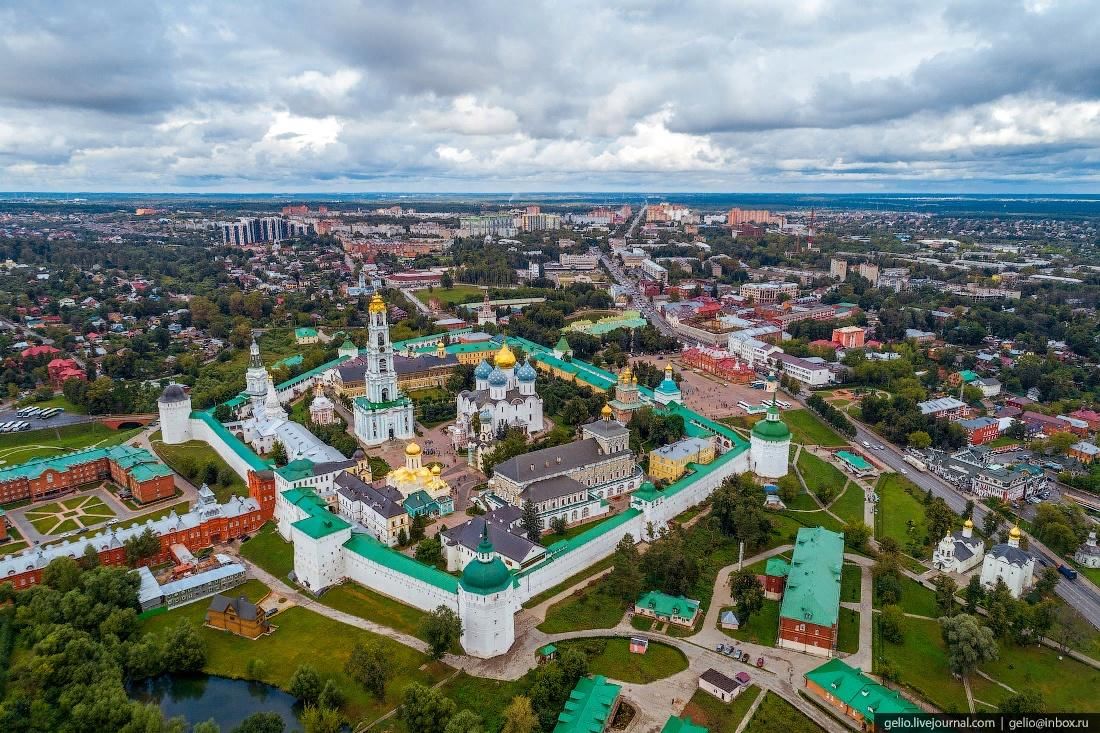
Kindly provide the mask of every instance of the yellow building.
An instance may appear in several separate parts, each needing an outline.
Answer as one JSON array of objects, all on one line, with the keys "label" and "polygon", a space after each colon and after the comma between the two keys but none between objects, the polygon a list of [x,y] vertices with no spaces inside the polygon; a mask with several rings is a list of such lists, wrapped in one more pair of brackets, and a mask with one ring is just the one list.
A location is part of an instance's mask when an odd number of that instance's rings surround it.
[{"label": "yellow building", "polygon": [[709,464],[714,460],[716,451],[713,439],[697,438],[686,438],[677,442],[652,451],[649,455],[649,476],[654,480],[665,480],[671,482],[680,478],[686,472],[688,463],[703,464]]},{"label": "yellow building", "polygon": [[409,442],[405,449],[405,466],[392,470],[386,477],[387,485],[396,489],[407,499],[411,495],[419,491],[424,491],[434,500],[451,494],[451,487],[441,476],[441,470],[438,464],[434,465],[430,468],[423,465],[421,448],[416,442]]}]

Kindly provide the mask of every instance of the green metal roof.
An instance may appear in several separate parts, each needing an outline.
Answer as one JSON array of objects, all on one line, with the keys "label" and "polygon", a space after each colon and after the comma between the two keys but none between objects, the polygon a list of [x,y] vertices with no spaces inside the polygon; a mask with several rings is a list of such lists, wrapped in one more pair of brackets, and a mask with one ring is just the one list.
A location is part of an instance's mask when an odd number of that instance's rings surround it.
[{"label": "green metal roof", "polygon": [[344,543],[345,548],[367,559],[416,579],[432,585],[450,593],[458,593],[458,579],[433,567],[427,566],[401,553],[392,550],[366,534],[353,534],[350,540]]},{"label": "green metal roof", "polygon": [[837,623],[839,610],[841,571],[843,560],[843,535],[821,527],[813,528],[804,527],[798,531],[780,610],[781,617],[825,627],[832,627]]},{"label": "green metal roof", "polygon": [[759,439],[771,442],[784,442],[790,440],[791,434],[787,425],[780,419],[778,419],[778,412],[774,406],[768,409],[768,413],[769,417],[774,414],[777,419],[765,419],[757,421],[751,430],[751,434]]},{"label": "green metal roof", "polygon": [[619,685],[611,683],[602,675],[581,678],[577,683],[558,718],[554,733],[602,733],[606,727],[621,689]]},{"label": "green metal roof", "polygon": [[539,655],[548,656],[553,654],[558,651],[556,646],[551,643],[546,645],[538,650]]},{"label": "green metal roof", "polygon": [[278,361],[273,364],[273,367],[285,366],[285,367],[290,368],[298,366],[302,364],[305,358],[301,354],[297,354],[285,358]]},{"label": "green metal roof", "polygon": [[510,587],[514,581],[513,576],[501,559],[494,551],[492,543],[488,536],[488,525],[484,524],[482,531],[482,537],[477,549],[477,557],[466,565],[462,573],[460,584],[466,591],[477,594],[484,595],[502,591]]},{"label": "green metal roof", "polygon": [[273,470],[276,474],[288,482],[292,483],[312,476],[314,463],[307,459],[298,459],[289,463],[284,466]]},{"label": "green metal roof", "polygon": [[407,512],[412,512],[426,508],[435,502],[427,492],[423,490],[419,490],[409,495],[404,501],[403,504]]},{"label": "green metal roof", "polygon": [[559,339],[555,346],[553,350],[555,351],[559,351],[563,353],[571,353],[572,349],[564,335],[562,335]]},{"label": "green metal roof", "polygon": [[291,525],[313,539],[318,539],[346,529],[350,529],[351,525],[339,516],[329,511],[327,505],[312,489],[299,488],[286,491],[281,494],[286,500],[307,512],[309,516]]},{"label": "green metal roof", "polygon": [[920,713],[919,708],[896,692],[878,683],[858,670],[851,667],[839,659],[833,659],[805,674],[806,679],[813,682],[826,692],[858,712],[867,723],[874,723],[874,714]]},{"label": "green metal roof", "polygon": [[670,716],[662,729],[661,733],[708,733],[708,728],[694,724],[690,719],[674,716]]},{"label": "green metal roof", "polygon": [[262,459],[216,419],[212,416],[212,411],[191,412],[191,419],[197,419],[207,424],[230,448],[240,458],[254,471],[262,471],[270,469],[270,465]]},{"label": "green metal roof", "polygon": [[858,470],[868,470],[872,468],[871,464],[861,456],[847,451],[838,451],[836,455],[842,460]]},{"label": "green metal roof", "polygon": [[780,557],[773,557],[768,559],[765,568],[765,575],[773,577],[787,577],[790,571],[790,565],[787,561]]},{"label": "green metal roof", "polygon": [[[137,448],[127,445],[119,445],[105,448],[88,448],[58,456],[40,458],[0,469],[0,483],[23,479],[36,479],[49,469],[58,472],[65,472],[74,467],[106,458],[116,462],[122,469],[135,474],[135,478],[141,481],[172,473],[155,455],[142,448]],[[136,471],[143,466],[142,471]]]},{"label": "green metal roof", "polygon": [[960,378],[963,382],[968,383],[972,382],[980,378],[978,374],[971,370],[963,370],[958,373]]},{"label": "green metal roof", "polygon": [[136,481],[142,482],[158,478],[169,476],[173,476],[173,472],[165,465],[161,463],[143,463],[132,467],[129,472]]},{"label": "green metal roof", "polygon": [[650,610],[659,616],[676,616],[682,618],[691,618],[699,611],[699,601],[680,596],[672,596],[659,591],[649,591],[641,596],[636,602],[637,607]]},{"label": "green metal roof", "polygon": [[374,411],[383,410],[398,406],[402,406],[410,403],[412,401],[406,396],[402,396],[397,399],[384,402],[375,403],[368,400],[364,397],[359,397],[354,400],[356,405],[366,411]]},{"label": "green metal roof", "polygon": [[296,338],[315,337],[319,334],[315,328],[307,327],[300,327],[295,329],[295,334]]}]

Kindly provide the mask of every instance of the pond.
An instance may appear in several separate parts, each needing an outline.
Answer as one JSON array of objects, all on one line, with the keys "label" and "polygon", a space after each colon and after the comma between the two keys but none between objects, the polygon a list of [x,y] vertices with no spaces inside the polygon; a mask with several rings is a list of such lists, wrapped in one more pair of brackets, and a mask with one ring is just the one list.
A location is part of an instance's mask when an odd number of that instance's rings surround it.
[{"label": "pond", "polygon": [[228,733],[249,715],[259,712],[276,712],[283,718],[288,732],[302,730],[295,714],[295,698],[276,687],[266,684],[209,675],[166,675],[136,683],[130,687],[130,696],[138,701],[158,703],[166,717],[183,716],[190,725],[211,719],[219,724],[223,733]]}]

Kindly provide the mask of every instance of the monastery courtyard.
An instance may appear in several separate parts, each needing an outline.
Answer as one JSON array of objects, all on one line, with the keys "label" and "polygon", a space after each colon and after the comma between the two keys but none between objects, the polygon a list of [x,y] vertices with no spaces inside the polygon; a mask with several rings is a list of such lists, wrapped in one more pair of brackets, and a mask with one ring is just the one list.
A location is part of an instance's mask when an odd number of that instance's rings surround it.
[{"label": "monastery courtyard", "polygon": [[659,358],[655,356],[643,356],[632,359],[631,363],[646,362],[662,369],[670,362],[681,375],[681,389],[685,404],[688,408],[709,418],[714,419],[748,414],[736,404],[742,400],[751,405],[759,405],[766,396],[763,390],[754,389],[747,384],[734,384],[684,366],[678,357]]}]

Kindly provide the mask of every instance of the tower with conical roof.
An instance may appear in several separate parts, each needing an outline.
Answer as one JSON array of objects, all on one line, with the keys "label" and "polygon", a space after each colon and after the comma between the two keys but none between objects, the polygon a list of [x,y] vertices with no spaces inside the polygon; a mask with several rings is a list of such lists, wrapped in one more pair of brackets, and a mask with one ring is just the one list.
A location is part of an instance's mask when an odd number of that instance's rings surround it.
[{"label": "tower with conical roof", "polygon": [[372,298],[368,307],[368,342],[366,350],[365,395],[354,400],[355,435],[364,445],[378,445],[390,439],[410,439],[414,433],[413,402],[399,390],[394,362],[394,353],[389,334],[386,305],[377,292]]},{"label": "tower with conical roof", "polygon": [[249,365],[245,375],[246,381],[245,393],[248,397],[251,404],[252,414],[257,414],[267,396],[267,384],[269,377],[268,371],[264,366],[260,354],[260,349],[254,337],[250,346],[250,354]]},{"label": "tower with conical roof", "polygon": [[775,479],[783,477],[788,473],[789,453],[791,435],[788,426],[782,421],[777,403],[778,381],[773,373],[768,376],[764,389],[772,394],[772,400],[764,420],[758,421],[753,427],[750,434],[750,466],[759,477]]},{"label": "tower with conical roof", "polygon": [[512,575],[495,551],[488,532],[488,523],[483,522],[481,537],[475,558],[466,565],[459,582],[459,613],[462,623],[461,644],[466,653],[483,659],[506,653],[515,641],[515,626],[513,617],[518,605],[515,596],[515,583]]}]

